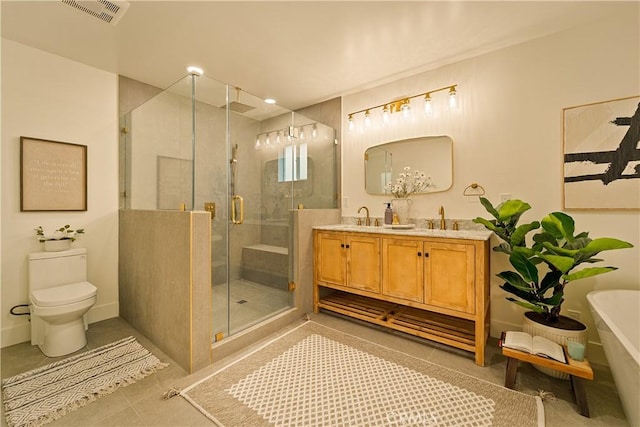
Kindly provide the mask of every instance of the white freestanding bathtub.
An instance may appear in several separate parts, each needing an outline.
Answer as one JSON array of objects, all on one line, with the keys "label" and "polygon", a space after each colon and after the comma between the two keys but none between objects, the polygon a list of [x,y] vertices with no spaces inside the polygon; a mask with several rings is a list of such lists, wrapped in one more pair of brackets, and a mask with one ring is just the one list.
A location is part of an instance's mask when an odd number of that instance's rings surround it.
[{"label": "white freestanding bathtub", "polygon": [[606,356],[610,366],[627,419],[632,427],[640,427],[640,290],[604,290],[589,292],[587,298]]}]

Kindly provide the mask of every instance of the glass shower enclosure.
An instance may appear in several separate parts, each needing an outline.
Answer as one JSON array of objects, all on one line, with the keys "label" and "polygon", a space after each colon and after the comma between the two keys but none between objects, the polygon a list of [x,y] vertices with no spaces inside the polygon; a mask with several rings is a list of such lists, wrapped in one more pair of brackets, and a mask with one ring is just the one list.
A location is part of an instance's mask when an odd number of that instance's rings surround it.
[{"label": "glass shower enclosure", "polygon": [[336,204],[336,131],[329,126],[263,100],[240,89],[204,76],[189,74],[122,117],[123,137],[121,144],[121,208],[145,210],[208,210],[212,215],[211,260],[213,322],[213,342],[242,331],[293,306],[291,275],[294,255],[290,249],[291,229],[290,210],[301,208],[333,208]]}]

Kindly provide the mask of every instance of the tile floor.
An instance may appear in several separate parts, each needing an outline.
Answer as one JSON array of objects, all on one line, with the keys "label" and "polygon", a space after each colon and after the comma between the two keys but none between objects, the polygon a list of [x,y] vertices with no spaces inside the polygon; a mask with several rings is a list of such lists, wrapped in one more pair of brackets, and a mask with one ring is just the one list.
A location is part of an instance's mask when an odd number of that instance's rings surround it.
[{"label": "tile floor", "polygon": [[[291,306],[291,293],[244,279],[230,281],[230,303],[227,307],[227,284],[214,285],[212,289],[214,337],[218,332],[223,332],[225,336],[236,333],[254,325],[273,315],[285,310]],[[229,309],[232,315],[228,315]]]},{"label": "tile floor", "polygon": [[[134,384],[117,391],[48,425],[54,426],[209,426],[214,424],[179,396],[164,401],[162,395],[172,387],[183,388],[219,369],[242,355],[237,355],[217,361],[209,367],[190,375],[174,363],[161,351],[122,319],[114,318],[90,325],[88,333],[88,348],[95,348],[127,336],[133,335],[162,361],[169,362],[170,366]],[[627,426],[613,380],[608,369],[602,366],[594,366],[595,380],[587,383],[586,387],[592,418],[586,418],[577,414],[572,398],[569,382],[555,379],[542,374],[525,364],[518,369],[517,390],[533,395],[540,389],[553,392],[556,396],[556,401],[545,400],[546,425],[550,427],[583,426]],[[381,329],[336,316],[323,313],[310,316],[313,320],[325,325],[409,354],[497,384],[503,384],[506,362],[497,349],[495,340],[490,341],[486,356],[487,366],[479,367],[474,364],[472,355],[452,348]],[[1,349],[1,376],[4,378],[52,362],[28,342]],[[3,415],[1,425],[6,425]]]}]

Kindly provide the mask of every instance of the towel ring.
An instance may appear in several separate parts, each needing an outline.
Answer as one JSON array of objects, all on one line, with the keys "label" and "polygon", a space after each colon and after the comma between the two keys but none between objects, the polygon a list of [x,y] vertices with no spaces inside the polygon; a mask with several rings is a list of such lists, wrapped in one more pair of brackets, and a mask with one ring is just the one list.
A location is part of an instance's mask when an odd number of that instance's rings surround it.
[{"label": "towel ring", "polygon": [[480,196],[485,194],[485,192],[484,188],[480,185],[476,183],[472,183],[464,189],[463,194],[465,196]]}]

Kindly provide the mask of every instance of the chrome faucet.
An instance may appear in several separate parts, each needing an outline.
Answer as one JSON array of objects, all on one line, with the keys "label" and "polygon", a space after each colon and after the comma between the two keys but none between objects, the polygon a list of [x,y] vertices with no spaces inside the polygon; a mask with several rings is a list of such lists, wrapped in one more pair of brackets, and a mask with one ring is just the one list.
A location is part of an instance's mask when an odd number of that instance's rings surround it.
[{"label": "chrome faucet", "polygon": [[443,206],[440,206],[439,210],[440,220],[440,228],[441,230],[445,230],[446,228],[445,211]]},{"label": "chrome faucet", "polygon": [[366,213],[365,224],[366,226],[370,226],[371,222],[370,221],[369,211],[367,207],[365,206],[363,206],[359,208],[357,212],[360,213],[362,209],[364,209]]}]

